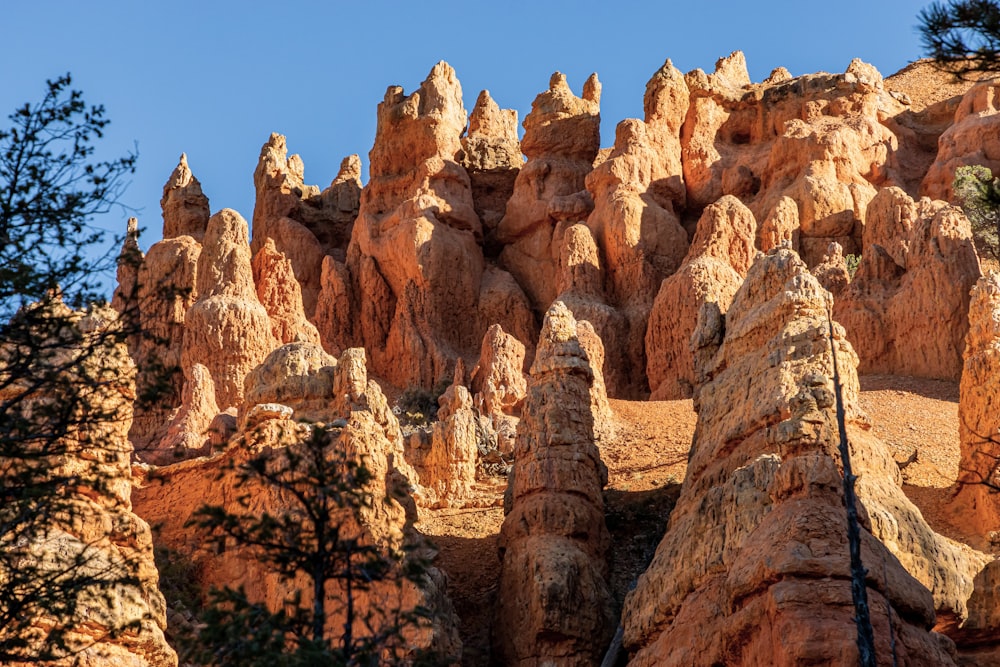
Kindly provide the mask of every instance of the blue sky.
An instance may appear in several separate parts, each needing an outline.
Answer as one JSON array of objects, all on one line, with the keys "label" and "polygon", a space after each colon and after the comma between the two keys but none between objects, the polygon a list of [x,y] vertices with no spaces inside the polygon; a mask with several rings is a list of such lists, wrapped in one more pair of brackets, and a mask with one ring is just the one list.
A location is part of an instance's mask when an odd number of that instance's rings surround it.
[{"label": "blue sky", "polygon": [[[45,80],[69,71],[88,102],[104,104],[112,123],[101,147],[112,156],[138,145],[139,164],[123,202],[139,210],[143,249],[160,237],[160,190],[183,150],[215,210],[231,206],[250,219],[253,205],[252,175],[261,146],[273,130],[287,135],[290,150],[304,158],[307,182],[327,186],[345,155],[359,152],[365,163],[374,138],[376,108],[388,85],[399,84],[411,92],[439,59],[456,68],[469,111],[481,89],[488,88],[501,106],[517,109],[521,121],[553,71],[563,71],[578,94],[586,77],[596,70],[603,84],[602,135],[609,146],[618,120],[641,116],[645,83],[668,56],[680,70],[712,69],[716,60],[736,49],[745,51],[752,80],[761,81],[774,67],[785,66],[794,74],[844,71],[853,57],[860,57],[888,75],[921,56],[915,25],[924,1],[843,0],[831,3],[718,1],[640,3],[627,0],[560,2],[306,2],[78,1],[33,0],[4,5],[4,43],[0,55],[0,109],[4,117],[18,105],[40,98]],[[98,222],[116,233],[124,230],[124,212]]]}]

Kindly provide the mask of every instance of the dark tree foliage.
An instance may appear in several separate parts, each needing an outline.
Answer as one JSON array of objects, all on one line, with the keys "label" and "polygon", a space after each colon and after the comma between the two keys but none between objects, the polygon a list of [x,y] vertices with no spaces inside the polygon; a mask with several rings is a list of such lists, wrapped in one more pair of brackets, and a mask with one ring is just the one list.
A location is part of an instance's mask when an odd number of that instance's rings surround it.
[{"label": "dark tree foliage", "polygon": [[[375,586],[400,588],[406,580],[420,582],[426,573],[426,563],[413,552],[398,552],[374,541],[363,528],[362,511],[378,501],[368,489],[372,474],[366,467],[343,452],[335,427],[313,426],[312,435],[303,442],[284,448],[266,448],[236,468],[238,487],[244,491],[237,501],[241,510],[235,513],[218,506],[204,506],[191,522],[207,531],[209,543],[217,549],[245,548],[251,557],[277,573],[285,581],[307,589],[307,596],[295,593],[278,612],[270,612],[265,605],[251,602],[243,590],[213,590],[192,658],[219,666],[272,666],[417,664],[434,658],[415,654],[405,646],[404,630],[427,622],[430,613],[425,609],[374,608],[358,598]],[[274,513],[259,511],[261,495],[281,497],[283,507]]]},{"label": "dark tree foliage", "polygon": [[943,69],[953,73],[960,79],[974,78],[977,74],[1000,71],[1000,4],[995,0],[950,0],[946,2],[934,2],[918,14],[918,30],[927,54]]},{"label": "dark tree foliage", "polygon": [[[0,130],[0,663],[50,661],[87,648],[71,631],[86,618],[108,620],[101,607],[135,581],[128,564],[106,559],[94,545],[72,537],[76,527],[94,525],[97,515],[81,509],[80,496],[98,498],[109,493],[106,469],[128,461],[127,443],[106,437],[109,426],[128,418],[125,398],[132,386],[120,343],[126,334],[113,318],[98,314],[100,270],[106,263],[94,251],[102,236],[90,226],[93,217],[113,208],[137,159],[133,153],[112,161],[94,161],[95,143],[108,123],[102,106],[87,106],[67,75],[49,82],[42,101],[22,106],[8,116],[10,126]],[[110,626],[112,634],[128,629]]]}]

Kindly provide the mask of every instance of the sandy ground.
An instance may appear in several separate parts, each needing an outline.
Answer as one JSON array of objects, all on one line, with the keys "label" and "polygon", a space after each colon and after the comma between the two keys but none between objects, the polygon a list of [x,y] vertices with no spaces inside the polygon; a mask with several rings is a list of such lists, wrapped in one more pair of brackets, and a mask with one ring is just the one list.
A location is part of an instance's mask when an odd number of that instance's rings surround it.
[{"label": "sandy ground", "polygon": [[[602,457],[609,469],[609,483],[606,489],[607,520],[613,546],[609,559],[613,592],[618,605],[637,576],[645,568],[665,530],[669,514],[679,494],[696,420],[691,401],[637,402],[611,400],[611,405],[619,420],[617,439],[602,448]],[[872,420],[875,434],[892,449],[897,462],[911,461],[903,466],[904,490],[937,531],[954,538],[962,538],[938,510],[950,493],[958,470],[957,402],[959,389],[956,382],[885,376],[862,376],[861,406]],[[501,477],[483,477],[477,486],[475,506],[464,509],[421,510],[416,528],[431,539],[440,550],[436,564],[450,576],[449,590],[459,618],[466,665],[488,665],[491,657],[491,637],[500,563],[497,554],[497,539],[503,519],[502,497],[507,481]]]}]

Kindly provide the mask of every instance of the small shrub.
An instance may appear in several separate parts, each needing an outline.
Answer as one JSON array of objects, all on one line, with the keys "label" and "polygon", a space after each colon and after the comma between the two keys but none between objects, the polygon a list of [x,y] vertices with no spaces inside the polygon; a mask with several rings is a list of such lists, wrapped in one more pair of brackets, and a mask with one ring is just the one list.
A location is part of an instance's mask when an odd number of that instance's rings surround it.
[{"label": "small shrub", "polygon": [[980,254],[1000,259],[1000,236],[997,231],[1000,227],[1000,178],[994,178],[992,171],[987,167],[978,165],[960,167],[956,170],[953,185],[953,197],[963,210],[970,221],[977,250]]},{"label": "small shrub", "polygon": [[848,254],[845,257],[846,268],[852,280],[853,279],[859,267],[862,255]]},{"label": "small shrub", "polygon": [[417,427],[426,426],[436,420],[436,415],[439,408],[438,400],[451,384],[449,380],[441,378],[430,391],[420,387],[412,386],[406,389],[401,395],[396,404],[398,410],[395,411],[403,425]]}]

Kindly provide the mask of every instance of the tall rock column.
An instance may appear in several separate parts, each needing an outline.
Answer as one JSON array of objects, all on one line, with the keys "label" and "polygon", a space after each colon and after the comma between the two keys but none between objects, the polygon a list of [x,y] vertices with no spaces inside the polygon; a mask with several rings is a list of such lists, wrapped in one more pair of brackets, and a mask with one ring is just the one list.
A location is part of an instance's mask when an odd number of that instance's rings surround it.
[{"label": "tall rock column", "polygon": [[704,303],[713,302],[723,313],[727,310],[754,258],[754,216],[735,196],[727,195],[705,209],[698,223],[694,239],[681,267],[662,282],[652,304],[644,339],[646,367],[652,400],[671,400],[691,397],[695,382],[695,372],[690,345],[691,336],[695,329],[699,310]]},{"label": "tall rock column", "polygon": [[969,312],[969,331],[967,336],[960,390],[959,415],[959,431],[961,443],[961,454],[957,492],[951,506],[957,521],[985,540],[990,532],[1000,529],[1000,495],[995,488],[1000,485],[1000,418],[996,403],[1000,398],[1000,274],[992,272],[980,279],[973,289]]},{"label": "tall rock column", "polygon": [[594,421],[590,393],[595,373],[577,335],[577,324],[570,311],[559,301],[548,310],[531,374],[523,415],[517,430],[514,464],[505,501],[506,516],[500,535],[502,564],[496,633],[506,665],[595,665],[606,646],[614,625],[605,558],[610,539],[604,520],[602,489],[608,476],[594,441]]},{"label": "tall rock column", "polygon": [[198,363],[207,369],[212,380],[218,411],[238,406],[243,402],[244,379],[278,344],[271,332],[271,322],[267,312],[258,300],[253,281],[247,223],[238,213],[230,209],[224,209],[210,218],[204,241],[204,249],[199,258],[197,280],[198,301],[187,311],[181,360],[186,382],[194,381],[191,371]]},{"label": "tall rock column", "polygon": [[[355,337],[370,353],[374,371],[394,384],[430,386],[453,373],[455,361],[462,355],[473,359],[486,327],[499,321],[506,329],[524,329],[513,323],[530,320],[523,295],[513,281],[502,281],[503,271],[488,279],[481,246],[482,227],[473,205],[470,177],[458,160],[462,152],[461,135],[467,123],[457,74],[446,62],[436,64],[418,90],[407,96],[399,86],[391,86],[379,106],[375,143],[370,153],[370,182],[362,194],[361,207],[348,250],[346,267],[357,302]],[[510,311],[500,311],[494,306],[503,301],[494,291],[505,283]],[[327,279],[337,278],[328,270]]]},{"label": "tall rock column", "polygon": [[184,378],[181,368],[181,351],[187,310],[197,300],[196,276],[202,241],[209,218],[209,202],[188,164],[186,156],[182,154],[179,163],[165,184],[161,201],[163,221],[163,238],[151,246],[139,266],[136,278],[136,294],[141,335],[130,341],[130,352],[136,362],[138,370],[136,381],[140,398],[152,388],[156,388],[156,397],[152,403],[140,400],[137,404],[130,436],[140,457],[147,458],[146,449],[156,449],[165,432],[165,428],[182,402]]}]

